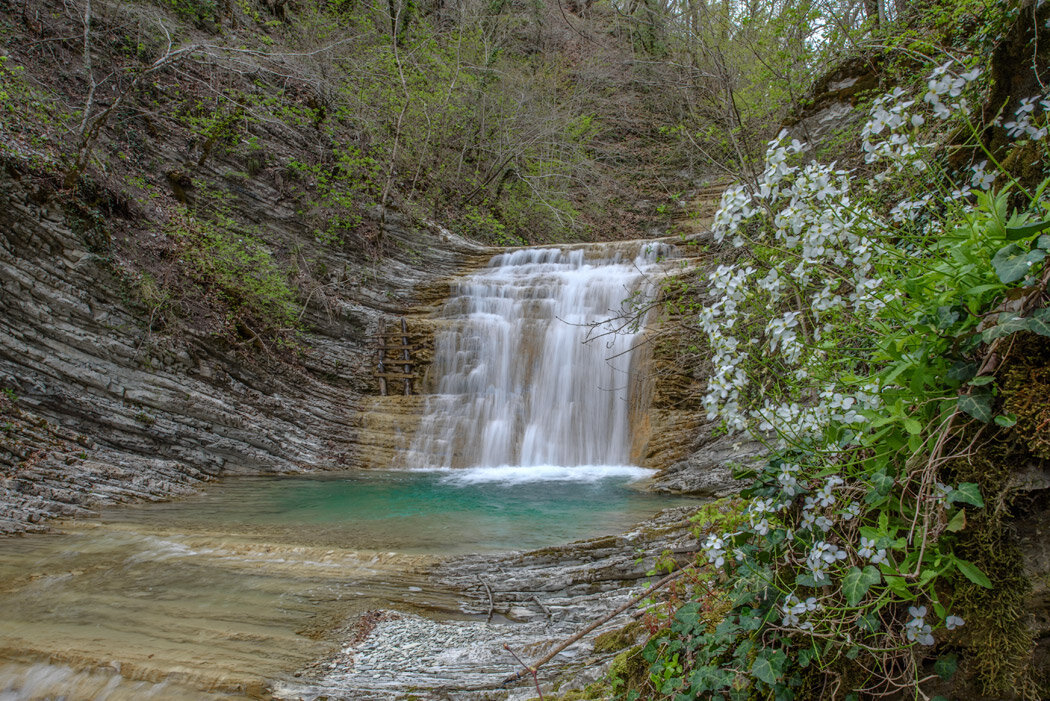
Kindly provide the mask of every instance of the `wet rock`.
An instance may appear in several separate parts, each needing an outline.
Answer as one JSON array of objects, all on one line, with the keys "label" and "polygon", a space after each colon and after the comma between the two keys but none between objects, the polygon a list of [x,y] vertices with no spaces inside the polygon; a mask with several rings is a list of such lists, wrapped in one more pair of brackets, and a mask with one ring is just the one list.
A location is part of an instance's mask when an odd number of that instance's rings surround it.
[{"label": "wet rock", "polygon": [[[275,697],[285,699],[339,698],[369,700],[411,697],[422,699],[534,699],[537,693],[531,675],[503,689],[503,680],[521,670],[521,662],[532,663],[566,639],[644,591],[652,579],[646,575],[660,554],[670,551],[683,562],[691,561],[698,546],[688,520],[693,508],[670,509],[628,533],[524,553],[464,556],[440,563],[429,574],[439,585],[462,591],[461,620],[435,620],[400,612],[367,612],[348,626],[338,651],[329,658],[316,661],[275,687]],[[618,650],[594,653],[594,641],[601,633],[620,628],[632,620],[634,609],[630,609],[564,650],[539,670],[539,685],[545,694],[569,677],[578,685],[596,677]]]},{"label": "wet rock", "polygon": [[651,488],[656,492],[715,497],[729,496],[740,491],[747,484],[733,478],[734,468],[757,466],[768,452],[761,442],[740,434],[711,436],[716,424],[710,424],[700,429],[700,438],[688,457],[672,465],[655,478]]}]

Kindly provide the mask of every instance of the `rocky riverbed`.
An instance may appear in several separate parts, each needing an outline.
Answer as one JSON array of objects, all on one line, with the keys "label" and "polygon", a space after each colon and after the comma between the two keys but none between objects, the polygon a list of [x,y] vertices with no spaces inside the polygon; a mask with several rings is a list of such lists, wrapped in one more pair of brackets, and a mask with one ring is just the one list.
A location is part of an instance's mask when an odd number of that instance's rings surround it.
[{"label": "rocky riverbed", "polygon": [[[688,517],[695,509],[681,507],[667,510],[625,534],[593,539],[535,551],[494,556],[475,555],[445,560],[428,572],[436,584],[463,592],[459,615],[453,618],[430,618],[391,610],[371,611],[349,622],[341,633],[342,641],[337,652],[298,671],[296,683],[279,683],[274,692],[281,699],[351,698],[363,700],[401,698],[432,699],[523,699],[536,697],[536,683],[530,675],[505,687],[502,682],[562,642],[643,592],[657,578],[649,575],[656,558],[667,553],[681,562],[691,560],[698,546]],[[543,692],[581,687],[598,677],[631,636],[620,644],[596,653],[595,640],[604,632],[623,628],[638,616],[638,609],[633,606],[569,647],[539,669],[538,682]]]}]

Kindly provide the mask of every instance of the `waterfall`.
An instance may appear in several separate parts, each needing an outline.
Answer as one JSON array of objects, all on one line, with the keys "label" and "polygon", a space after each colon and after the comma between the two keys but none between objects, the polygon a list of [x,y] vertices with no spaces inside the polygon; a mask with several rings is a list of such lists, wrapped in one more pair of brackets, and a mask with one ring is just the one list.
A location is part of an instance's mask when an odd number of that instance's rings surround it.
[{"label": "waterfall", "polygon": [[456,281],[442,312],[429,379],[435,391],[427,400],[421,425],[402,460],[411,467],[437,468],[452,467],[626,466],[631,462],[632,430],[629,419],[638,352],[642,329],[632,303],[643,298],[670,247],[656,244],[636,245],[625,256],[624,247],[608,245],[573,249],[523,249],[494,256],[485,269]]}]

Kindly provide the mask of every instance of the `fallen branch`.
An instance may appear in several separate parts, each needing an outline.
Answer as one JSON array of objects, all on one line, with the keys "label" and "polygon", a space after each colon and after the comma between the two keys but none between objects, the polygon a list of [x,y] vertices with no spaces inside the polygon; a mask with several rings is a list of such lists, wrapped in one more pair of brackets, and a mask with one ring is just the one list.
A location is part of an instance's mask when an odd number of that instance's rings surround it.
[{"label": "fallen branch", "polygon": [[501,687],[515,682],[530,674],[535,675],[539,667],[547,663],[562,651],[585,636],[633,606],[656,591],[690,570],[686,569],[679,569],[663,578],[604,617],[592,623],[582,630],[565,640],[541,658],[528,666],[523,666],[523,670],[512,675],[503,680]]},{"label": "fallen branch", "polygon": [[478,580],[482,583],[488,595],[489,603],[489,607],[487,617],[487,622],[491,622],[494,610],[494,598],[490,587],[480,575],[477,575]]},{"label": "fallen branch", "polygon": [[503,648],[512,655],[519,664],[527,671],[524,672],[532,675],[539,699],[543,701],[544,698],[539,684],[537,671],[535,667],[527,667],[520,657],[512,650],[508,644],[504,644]]}]

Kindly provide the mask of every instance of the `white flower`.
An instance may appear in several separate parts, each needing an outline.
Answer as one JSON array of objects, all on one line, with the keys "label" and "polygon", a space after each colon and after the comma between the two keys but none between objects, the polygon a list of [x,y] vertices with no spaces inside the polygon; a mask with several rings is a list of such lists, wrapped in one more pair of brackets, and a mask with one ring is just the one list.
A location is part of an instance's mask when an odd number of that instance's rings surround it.
[{"label": "white flower", "polygon": [[964,625],[965,621],[960,617],[953,615],[949,615],[945,621],[945,627],[949,630],[953,630]]},{"label": "white flower", "polygon": [[924,645],[934,645],[934,639],[931,633],[931,626],[925,623],[926,607],[921,605],[920,607],[909,607],[909,613],[913,618],[906,623],[905,628],[905,635],[908,640]]},{"label": "white flower", "polygon": [[995,173],[986,173],[987,159],[979,164],[972,167],[973,175],[971,179],[971,183],[973,187],[978,187],[983,190],[988,190],[991,186],[995,179]]},{"label": "white flower", "polygon": [[877,549],[875,541],[862,536],[861,541],[861,546],[856,553],[861,557],[869,560],[874,564],[879,564],[886,561],[886,551],[883,549]]},{"label": "white flower", "polygon": [[709,535],[706,541],[702,547],[709,562],[717,568],[721,568],[725,562],[725,542],[721,537],[714,535]]}]

